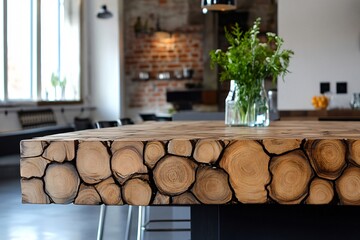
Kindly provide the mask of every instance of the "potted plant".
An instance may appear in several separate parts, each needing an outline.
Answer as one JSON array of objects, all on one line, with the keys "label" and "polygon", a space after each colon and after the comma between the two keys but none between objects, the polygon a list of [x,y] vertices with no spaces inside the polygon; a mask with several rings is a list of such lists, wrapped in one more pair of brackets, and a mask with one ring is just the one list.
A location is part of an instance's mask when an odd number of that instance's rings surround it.
[{"label": "potted plant", "polygon": [[289,61],[294,52],[290,50],[282,50],[283,39],[273,33],[266,33],[267,41],[262,43],[258,37],[260,30],[260,24],[261,20],[259,17],[254,23],[253,27],[243,33],[237,23],[229,32],[225,27],[225,36],[230,46],[224,51],[220,49],[210,51],[211,63],[211,68],[218,64],[221,68],[220,75],[220,81],[231,81],[231,85],[229,94],[226,100],[226,110],[225,123],[232,126],[269,126],[269,108],[266,94],[264,86],[264,80],[271,77],[274,85],[280,75],[284,80],[284,77],[288,72]]}]

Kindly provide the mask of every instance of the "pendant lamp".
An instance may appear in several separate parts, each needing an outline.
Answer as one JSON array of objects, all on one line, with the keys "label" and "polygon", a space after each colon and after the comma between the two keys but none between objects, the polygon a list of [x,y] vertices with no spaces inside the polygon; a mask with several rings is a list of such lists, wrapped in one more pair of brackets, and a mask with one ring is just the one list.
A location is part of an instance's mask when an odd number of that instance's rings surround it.
[{"label": "pendant lamp", "polygon": [[103,19],[107,19],[112,17],[114,15],[109,11],[107,10],[107,6],[105,5],[104,5],[100,8],[102,9],[97,15],[98,18]]},{"label": "pendant lamp", "polygon": [[202,9],[205,10],[205,9],[211,11],[224,11],[235,10],[236,8],[236,0],[202,0],[201,5]]}]

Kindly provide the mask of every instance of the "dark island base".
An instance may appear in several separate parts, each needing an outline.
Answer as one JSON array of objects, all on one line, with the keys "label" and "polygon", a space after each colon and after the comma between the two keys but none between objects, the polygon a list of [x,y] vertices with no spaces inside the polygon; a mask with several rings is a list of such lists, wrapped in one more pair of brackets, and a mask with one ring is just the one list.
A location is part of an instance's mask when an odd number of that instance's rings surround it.
[{"label": "dark island base", "polygon": [[360,239],[360,207],[352,206],[338,206],[324,205],[320,206],[308,205],[233,205],[200,205],[196,206],[191,206],[191,240],[225,240],[274,239],[278,240],[299,239]]}]

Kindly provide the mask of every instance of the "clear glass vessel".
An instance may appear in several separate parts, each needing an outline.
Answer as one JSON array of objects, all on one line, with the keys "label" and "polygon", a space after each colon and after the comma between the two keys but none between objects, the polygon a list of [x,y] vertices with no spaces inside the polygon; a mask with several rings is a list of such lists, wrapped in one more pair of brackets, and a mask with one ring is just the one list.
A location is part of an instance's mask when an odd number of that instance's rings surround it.
[{"label": "clear glass vessel", "polygon": [[230,84],[230,88],[229,92],[225,101],[225,124],[229,126],[244,126],[248,127],[261,126],[268,126],[270,122],[269,115],[269,101],[263,83],[261,89],[258,96],[254,98],[249,98],[247,95],[241,96],[239,85],[233,79]]}]

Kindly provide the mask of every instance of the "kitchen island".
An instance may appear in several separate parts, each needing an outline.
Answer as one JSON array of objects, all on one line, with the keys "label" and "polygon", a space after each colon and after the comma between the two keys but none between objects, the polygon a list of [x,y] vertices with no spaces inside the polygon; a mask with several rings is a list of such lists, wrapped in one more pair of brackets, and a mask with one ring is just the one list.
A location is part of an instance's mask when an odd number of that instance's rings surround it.
[{"label": "kitchen island", "polygon": [[[287,225],[290,232],[293,219],[288,214],[295,210],[303,215],[295,219],[307,219],[304,214],[316,215],[307,223],[313,226],[318,221],[324,221],[317,228],[321,225],[333,221],[324,211],[345,222],[347,231],[341,236],[348,236],[352,224],[359,224],[350,215],[360,212],[356,206],[360,204],[360,122],[278,121],[265,128],[246,128],[226,127],[223,122],[213,121],[185,121],[181,122],[155,122],[111,128],[87,130],[47,136],[21,142],[21,182],[23,203],[60,204],[72,203],[76,204],[139,205],[192,205],[192,239],[231,239],[237,231],[252,229],[246,225],[255,221],[259,234],[263,228],[270,234],[276,234],[267,230]],[[301,223],[295,222],[295,227],[301,227],[304,234],[308,235]],[[279,226],[277,220],[286,221]],[[347,219],[343,219],[342,214],[347,214]],[[338,206],[347,204],[353,207]],[[316,208],[319,204],[323,208]]]}]

